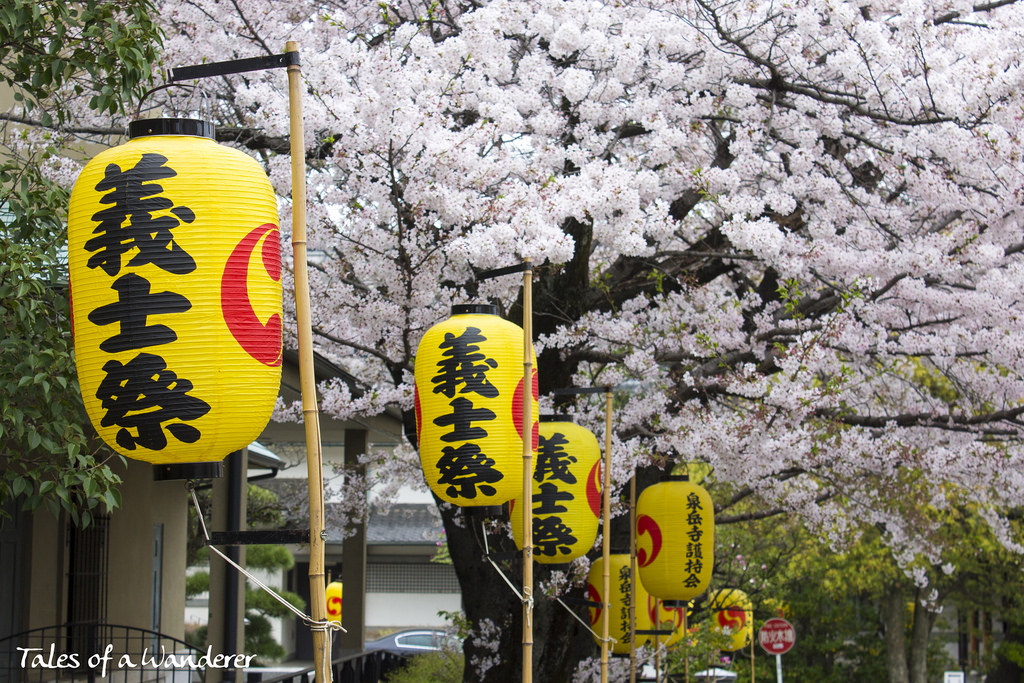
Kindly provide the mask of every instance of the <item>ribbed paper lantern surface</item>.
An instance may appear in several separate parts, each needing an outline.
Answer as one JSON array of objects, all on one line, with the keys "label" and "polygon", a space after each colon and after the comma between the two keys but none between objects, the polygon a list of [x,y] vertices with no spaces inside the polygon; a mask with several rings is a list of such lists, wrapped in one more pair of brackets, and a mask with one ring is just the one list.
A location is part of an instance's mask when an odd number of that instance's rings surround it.
[{"label": "ribbed paper lantern surface", "polygon": [[331,619],[340,621],[342,613],[343,597],[343,583],[335,581],[326,585],[326,606],[327,616]]},{"label": "ribbed paper lantern surface", "polygon": [[70,279],[77,369],[85,406],[95,429],[107,444],[127,457],[154,463],[217,462],[256,439],[268,421],[280,387],[282,300],[280,241],[275,197],[265,173],[251,157],[212,141],[212,125],[195,120],[160,119],[133,122],[131,140],[94,157],[81,172],[71,195],[68,230]]},{"label": "ribbed paper lantern surface", "polygon": [[[542,564],[552,564],[569,562],[587,553],[594,544],[597,535],[601,509],[600,466],[600,448],[596,437],[587,429],[567,421],[551,421],[542,418],[533,479],[533,540],[535,561]],[[520,549],[523,543],[521,501],[521,495],[512,502],[510,517],[514,540]]]},{"label": "ribbed paper lantern surface", "polygon": [[714,516],[711,498],[705,489],[688,481],[671,480],[656,483],[643,490],[638,498],[636,508],[637,560],[639,578],[648,592],[664,600],[688,601],[703,593],[710,581],[713,562],[714,540]]},{"label": "ribbed paper lantern surface", "polygon": [[729,651],[734,651],[742,648],[749,644],[753,635],[753,613],[752,604],[748,596],[742,591],[735,589],[722,589],[715,592],[709,604],[712,614],[713,627],[716,631],[723,632],[728,628],[731,639],[729,645],[722,649]]},{"label": "ribbed paper lantern surface", "polygon": [[[588,599],[599,603],[610,602],[609,636],[617,641],[610,646],[613,654],[628,654],[630,650],[630,620],[629,616],[631,572],[630,571],[630,554],[611,554],[609,558],[610,562],[610,600],[602,600],[603,572],[604,559],[599,557],[591,566],[588,576]],[[653,627],[650,613],[647,607],[649,595],[637,581],[635,593],[636,605],[635,614],[636,630],[651,630]],[[591,628],[595,633],[595,641],[600,645],[602,617],[602,608],[589,607]],[[649,635],[637,635],[634,643],[638,647],[652,640]]]},{"label": "ribbed paper lantern surface", "polygon": [[[485,305],[453,306],[453,316],[427,330],[418,348],[415,364],[415,400],[419,454],[426,482],[439,498],[459,506],[499,506],[521,493],[523,482],[523,352],[524,334],[522,328],[497,316],[497,307]],[[538,437],[537,375],[534,371],[532,386],[532,425],[525,430],[532,435],[535,451]]]}]

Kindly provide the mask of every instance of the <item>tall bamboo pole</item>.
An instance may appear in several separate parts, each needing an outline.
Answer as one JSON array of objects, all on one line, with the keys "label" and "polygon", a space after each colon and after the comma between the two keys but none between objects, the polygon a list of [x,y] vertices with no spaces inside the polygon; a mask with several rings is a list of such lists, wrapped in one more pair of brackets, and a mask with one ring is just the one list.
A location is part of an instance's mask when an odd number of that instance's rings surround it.
[{"label": "tall bamboo pole", "polygon": [[[327,621],[324,550],[325,536],[321,442],[314,373],[306,241],[306,194],[301,72],[300,64],[296,63],[287,67],[289,87],[290,122],[290,144],[292,179],[292,208],[293,214],[292,241],[301,391],[305,429],[309,498],[310,536],[309,580],[310,586],[311,615],[314,622],[322,623]],[[315,627],[312,632],[315,683],[330,683],[330,643],[325,629]],[[288,40],[285,52],[298,52],[298,42]]]},{"label": "tall bamboo pole", "polygon": [[636,475],[635,470],[630,482],[629,535],[630,555],[629,622],[630,630],[629,637],[630,683],[636,683],[636,596],[636,503]]},{"label": "tall bamboo pole", "polygon": [[602,575],[602,628],[600,669],[601,673],[601,683],[608,683],[609,653],[610,623],[610,591],[611,587],[610,574],[610,511],[612,424],[613,395],[610,385],[605,392],[606,403],[605,416],[605,441],[603,471],[602,506],[603,510],[602,545],[603,570]]},{"label": "tall bamboo pole", "polygon": [[755,664],[755,654],[754,639],[752,634],[750,648],[751,679],[751,683],[755,683],[755,672],[754,668]]},{"label": "tall bamboo pole", "polygon": [[[654,635],[654,651],[655,661],[656,683],[662,683],[661,670],[660,636],[656,632]],[[662,600],[659,598],[655,598],[655,613],[656,617],[654,621],[654,630],[659,630],[661,626],[661,618]]]},{"label": "tall bamboo pole", "polygon": [[684,646],[684,679],[685,683],[690,683],[689,672],[689,631],[687,611],[688,603],[687,604],[683,611],[683,620],[684,636],[683,640]]},{"label": "tall bamboo pole", "polygon": [[533,653],[533,539],[532,520],[533,504],[532,489],[533,467],[533,430],[532,407],[533,394],[532,323],[532,268],[530,260],[526,258],[525,265],[523,291],[524,369],[523,390],[523,483],[522,504],[523,526],[523,584],[522,673],[522,683],[532,683]]}]

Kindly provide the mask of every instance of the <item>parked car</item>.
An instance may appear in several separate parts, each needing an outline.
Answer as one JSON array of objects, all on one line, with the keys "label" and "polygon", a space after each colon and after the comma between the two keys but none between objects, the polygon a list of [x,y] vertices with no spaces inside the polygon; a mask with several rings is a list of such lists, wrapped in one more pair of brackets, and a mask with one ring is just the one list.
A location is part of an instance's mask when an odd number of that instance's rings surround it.
[{"label": "parked car", "polygon": [[368,651],[380,650],[399,655],[410,655],[440,650],[446,647],[450,648],[461,649],[461,645],[456,638],[442,630],[426,629],[411,629],[394,633],[364,644],[364,649]]}]

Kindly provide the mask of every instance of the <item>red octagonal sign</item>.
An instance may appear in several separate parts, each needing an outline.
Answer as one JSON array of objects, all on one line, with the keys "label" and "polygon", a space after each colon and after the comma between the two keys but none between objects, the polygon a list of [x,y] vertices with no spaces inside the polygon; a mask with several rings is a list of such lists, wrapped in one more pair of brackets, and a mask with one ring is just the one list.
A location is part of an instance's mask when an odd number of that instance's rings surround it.
[{"label": "red octagonal sign", "polygon": [[789,651],[795,643],[795,631],[792,625],[786,620],[782,618],[769,618],[759,632],[759,641],[762,648],[769,654],[780,655]]}]

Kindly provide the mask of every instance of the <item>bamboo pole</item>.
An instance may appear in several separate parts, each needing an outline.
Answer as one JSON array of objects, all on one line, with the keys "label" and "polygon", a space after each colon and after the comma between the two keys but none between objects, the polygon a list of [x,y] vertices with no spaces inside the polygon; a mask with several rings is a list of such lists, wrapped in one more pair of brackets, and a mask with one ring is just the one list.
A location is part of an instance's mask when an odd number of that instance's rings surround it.
[{"label": "bamboo pole", "polygon": [[532,522],[533,502],[532,491],[533,469],[533,435],[532,402],[533,398],[532,319],[533,310],[532,295],[532,268],[530,260],[526,258],[525,264],[523,292],[524,368],[523,391],[523,493],[522,497],[523,533],[523,586],[522,673],[522,683],[532,683],[533,653],[533,537]]},{"label": "bamboo pole", "polygon": [[[305,430],[309,495],[310,541],[309,571],[311,615],[314,622],[325,623],[327,619],[324,551],[325,535],[321,444],[314,372],[306,241],[306,195],[301,70],[298,63],[287,66],[290,113],[290,144],[292,179],[292,209],[293,213],[292,242],[301,390]],[[313,659],[316,683],[330,683],[330,643],[325,629],[314,627],[312,632],[313,644]],[[298,42],[288,40],[285,52],[298,52]]]},{"label": "bamboo pole", "polygon": [[629,624],[630,628],[629,643],[630,672],[629,679],[630,683],[636,683],[636,579],[636,475],[635,470],[630,482],[630,506],[629,510],[630,538],[630,579]]},{"label": "bamboo pole", "polygon": [[608,683],[610,624],[610,592],[611,588],[610,573],[610,512],[612,420],[613,395],[610,385],[605,392],[606,401],[605,418],[605,446],[604,453],[602,506],[603,510],[602,553],[603,562],[602,583],[602,624],[601,657],[600,669],[601,673],[601,683]]},{"label": "bamboo pole", "polygon": [[[654,651],[655,661],[656,683],[662,683],[661,670],[660,636],[656,633],[654,635]],[[655,598],[655,611],[654,628],[657,632],[661,627],[661,620],[662,600],[659,598]]]},{"label": "bamboo pole", "polygon": [[683,619],[684,637],[683,641],[684,645],[684,671],[685,683],[690,683],[689,674],[689,633],[687,609],[688,608],[684,607],[683,614]]},{"label": "bamboo pole", "polygon": [[755,683],[755,654],[754,639],[752,634],[750,648],[751,679],[751,683]]}]

